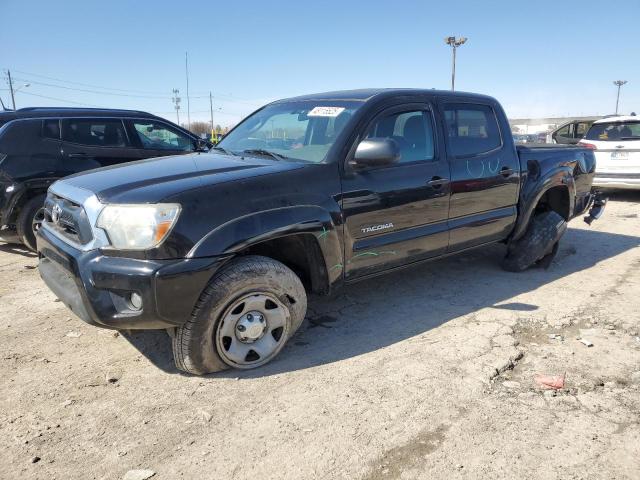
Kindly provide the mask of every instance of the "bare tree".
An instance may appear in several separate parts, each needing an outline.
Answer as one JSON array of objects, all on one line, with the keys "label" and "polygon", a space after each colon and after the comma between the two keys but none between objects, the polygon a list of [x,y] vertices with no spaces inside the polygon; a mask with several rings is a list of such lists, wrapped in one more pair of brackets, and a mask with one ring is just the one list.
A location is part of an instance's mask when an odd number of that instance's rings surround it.
[{"label": "bare tree", "polygon": [[211,131],[210,126],[208,122],[196,121],[192,122],[191,121],[191,126],[190,131],[195,134],[199,136],[205,135],[210,133]]}]

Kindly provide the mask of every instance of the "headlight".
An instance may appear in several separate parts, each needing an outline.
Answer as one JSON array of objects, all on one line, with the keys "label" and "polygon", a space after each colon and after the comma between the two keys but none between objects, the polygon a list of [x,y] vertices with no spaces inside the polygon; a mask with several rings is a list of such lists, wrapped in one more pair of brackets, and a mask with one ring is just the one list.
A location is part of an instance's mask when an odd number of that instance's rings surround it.
[{"label": "headlight", "polygon": [[168,235],[175,223],[180,212],[180,204],[149,204],[147,205],[107,205],[99,215],[96,226],[106,231],[111,244],[114,248],[126,250],[142,250],[152,248],[160,244]]}]

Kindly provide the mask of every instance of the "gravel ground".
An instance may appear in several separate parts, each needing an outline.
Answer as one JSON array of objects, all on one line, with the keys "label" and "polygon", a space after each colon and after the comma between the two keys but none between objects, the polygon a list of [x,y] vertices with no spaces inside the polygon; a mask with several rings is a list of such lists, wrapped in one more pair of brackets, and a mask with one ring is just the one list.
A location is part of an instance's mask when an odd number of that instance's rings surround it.
[{"label": "gravel ground", "polygon": [[[38,278],[36,257],[3,244],[0,248],[0,338],[3,348],[0,362],[0,479],[70,479],[175,478],[374,479],[417,478],[640,479],[640,193],[615,194],[603,217],[591,227],[574,219],[551,268],[516,274],[501,271],[498,265],[504,247],[494,246],[347,287],[331,298],[311,299],[307,321],[274,363],[251,372],[230,371],[205,377],[182,376],[173,366],[168,336],[163,332],[118,333],[86,326],[57,301]],[[534,381],[536,374],[565,375],[565,387],[558,391],[540,389]],[[594,343],[590,348],[578,341],[578,337]]]}]

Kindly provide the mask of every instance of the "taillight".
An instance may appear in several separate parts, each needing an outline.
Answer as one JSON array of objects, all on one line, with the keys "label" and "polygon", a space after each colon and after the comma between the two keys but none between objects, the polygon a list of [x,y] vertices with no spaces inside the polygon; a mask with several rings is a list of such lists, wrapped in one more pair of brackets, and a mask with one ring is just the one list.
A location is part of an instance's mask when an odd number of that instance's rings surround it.
[{"label": "taillight", "polygon": [[593,144],[581,141],[577,144],[580,146],[593,150],[597,150],[597,146]]}]

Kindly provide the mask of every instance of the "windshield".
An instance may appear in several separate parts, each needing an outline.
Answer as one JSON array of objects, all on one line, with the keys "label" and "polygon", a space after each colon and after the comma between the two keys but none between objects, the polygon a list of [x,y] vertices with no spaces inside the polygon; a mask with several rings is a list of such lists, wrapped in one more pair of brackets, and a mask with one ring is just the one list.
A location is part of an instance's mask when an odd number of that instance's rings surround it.
[{"label": "windshield", "polygon": [[226,136],[217,146],[221,150],[237,154],[267,155],[278,159],[307,161],[305,162],[319,163],[324,161],[329,150],[353,114],[362,104],[361,102],[347,101],[292,101],[267,106],[246,119]]},{"label": "windshield", "polygon": [[584,138],[588,140],[607,141],[634,140],[640,140],[640,121],[627,121],[625,122],[609,122],[593,124]]}]

